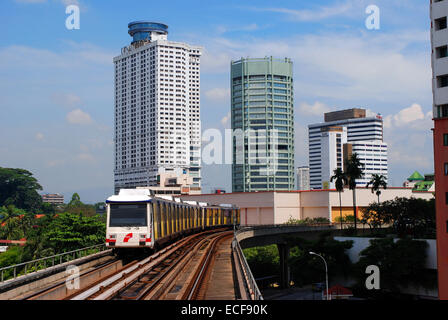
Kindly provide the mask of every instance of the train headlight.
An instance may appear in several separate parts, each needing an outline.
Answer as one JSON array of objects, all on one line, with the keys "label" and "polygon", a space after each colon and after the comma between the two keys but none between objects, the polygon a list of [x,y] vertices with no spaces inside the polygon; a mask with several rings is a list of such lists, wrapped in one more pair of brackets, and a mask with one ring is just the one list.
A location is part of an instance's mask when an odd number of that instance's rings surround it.
[{"label": "train headlight", "polygon": [[111,239],[116,239],[116,235],[114,234],[110,234],[109,237]]},{"label": "train headlight", "polygon": [[140,238],[145,239],[146,237],[146,235],[144,234],[140,234]]}]

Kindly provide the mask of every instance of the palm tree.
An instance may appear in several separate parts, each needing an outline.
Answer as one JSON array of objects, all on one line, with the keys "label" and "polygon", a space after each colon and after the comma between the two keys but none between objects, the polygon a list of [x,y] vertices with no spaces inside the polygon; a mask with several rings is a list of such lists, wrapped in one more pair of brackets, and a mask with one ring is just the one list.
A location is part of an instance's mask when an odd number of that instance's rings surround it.
[{"label": "palm tree", "polygon": [[380,188],[382,187],[385,189],[387,189],[387,181],[385,175],[373,174],[371,179],[367,185],[366,186],[367,189],[370,185],[372,185],[371,189],[372,193],[376,192],[376,194],[378,197],[378,205],[380,202],[380,195],[381,193]]},{"label": "palm tree", "polygon": [[2,212],[2,218],[0,219],[1,237],[3,237],[8,240],[15,240],[17,236],[21,236],[18,234],[18,230],[17,226],[18,226],[19,215],[14,205],[9,205],[5,208],[7,209]]},{"label": "palm tree", "polygon": [[355,231],[357,227],[356,196],[356,179],[361,179],[363,175],[363,169],[364,165],[363,165],[358,157],[357,153],[353,153],[348,160],[346,166],[346,173],[348,180],[349,189],[353,191],[353,199],[354,221],[354,225]]},{"label": "palm tree", "polygon": [[334,182],[332,181],[335,180],[335,187],[339,194],[340,209],[340,213],[341,231],[343,227],[342,210],[341,197],[341,193],[344,189],[344,185],[348,184],[347,183],[347,178],[345,174],[342,170],[341,168],[338,168],[334,170],[334,175],[330,178],[330,182]]}]

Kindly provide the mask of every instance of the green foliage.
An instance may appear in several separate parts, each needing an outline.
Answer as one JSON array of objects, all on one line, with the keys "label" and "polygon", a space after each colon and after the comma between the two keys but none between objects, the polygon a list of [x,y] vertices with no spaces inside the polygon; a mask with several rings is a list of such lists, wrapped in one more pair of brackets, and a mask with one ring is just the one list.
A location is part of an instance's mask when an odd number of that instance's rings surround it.
[{"label": "green foliage", "polygon": [[105,225],[98,216],[88,217],[70,213],[63,213],[54,218],[46,227],[46,229],[43,235],[48,244],[56,253],[74,250],[81,248],[90,246],[104,242],[105,234]]},{"label": "green foliage", "polygon": [[310,224],[329,224],[330,222],[328,218],[320,217],[310,218],[308,217],[304,219],[295,219],[291,217],[290,217],[288,221],[284,224],[305,224],[303,225]]},{"label": "green foliage", "polygon": [[32,215],[21,209],[16,208],[14,205],[9,205],[6,207],[0,207],[0,238],[8,240],[17,240],[23,238],[25,234],[24,230],[25,230],[28,223]]},{"label": "green foliage", "polygon": [[80,197],[78,193],[74,193],[72,196],[71,200],[68,204],[69,207],[71,207],[83,205],[83,204],[80,199]]},{"label": "green foliage", "polygon": [[[328,235],[322,235],[319,240],[313,241],[309,241],[299,238],[291,238],[287,244],[290,248],[290,254],[288,262],[291,270],[291,278],[294,282],[296,286],[300,286],[317,282],[321,282],[325,277],[325,269],[321,260],[314,259],[308,252],[313,251],[323,255],[327,261],[329,267],[330,275],[341,274],[346,274],[350,271],[351,265],[350,261],[344,250],[352,248],[352,241],[346,241],[342,242],[334,240]],[[276,245],[269,245],[269,246],[244,249],[244,254],[255,278],[259,278],[276,275],[280,275],[280,266],[279,253]]]},{"label": "green foliage", "polygon": [[[17,240],[25,238],[27,243],[24,247],[12,246],[4,253],[0,254],[0,266],[7,266],[57,254],[103,243],[105,236],[105,216],[96,215],[95,209],[105,203],[99,203],[95,205],[89,205],[82,203],[79,196],[76,192],[68,205],[56,206],[46,203],[42,203],[41,197],[36,191],[42,189],[30,172],[22,169],[14,169],[0,168],[0,239]],[[29,268],[28,271],[36,270],[46,265],[42,262],[42,266],[38,265]],[[36,218],[36,213],[45,214]],[[9,275],[9,271],[5,275],[6,279]]]},{"label": "green foliage", "polygon": [[[1,253],[0,256],[0,268],[1,268],[17,264],[23,261],[22,259],[23,253],[23,247],[21,247],[15,246],[17,247],[12,247],[5,252]],[[4,271],[4,279],[7,279],[13,275],[13,270],[8,270]]]},{"label": "green foliage", "polygon": [[39,210],[43,200],[36,190],[42,190],[41,186],[33,176],[32,178],[32,173],[24,169],[0,168],[0,206],[14,205],[16,207],[30,211]]},{"label": "green foliage", "polygon": [[277,275],[280,273],[279,260],[279,254],[276,245],[269,245],[269,246],[244,249],[243,251],[246,258],[249,264],[251,270],[255,278],[259,278],[268,276]]},{"label": "green foliage", "polygon": [[335,183],[335,187],[338,192],[342,192],[344,188],[344,185],[347,184],[348,180],[347,176],[346,175],[342,170],[341,168],[338,168],[334,170],[334,175],[330,178],[330,182],[333,182],[334,179]]},{"label": "green foliage", "polygon": [[317,282],[325,281],[325,266],[323,262],[320,258],[310,255],[310,251],[316,252],[324,257],[328,265],[329,276],[342,275],[347,276],[351,269],[351,263],[345,251],[353,246],[353,241],[336,241],[330,236],[324,235],[315,241],[309,241],[299,238],[290,239],[289,244],[291,248],[289,263],[291,271],[291,277],[297,287]]},{"label": "green foliage", "polygon": [[371,179],[366,186],[367,189],[371,184],[371,192],[376,194],[378,197],[378,203],[380,202],[379,199],[381,193],[380,189],[382,186],[385,190],[387,187],[387,183],[385,175],[373,174]]},{"label": "green foliage", "polygon": [[374,229],[379,228],[385,224],[391,224],[395,233],[400,237],[411,236],[415,238],[422,237],[435,237],[435,199],[428,200],[413,198],[397,198],[393,200],[385,201],[381,203],[371,203],[362,213],[362,220]]},{"label": "green foliage", "polygon": [[78,193],[74,193],[72,196],[71,201],[64,207],[62,211],[71,213],[76,214],[81,214],[84,216],[92,217],[96,215],[96,210],[100,203],[98,203],[94,205],[85,204],[82,202]]}]

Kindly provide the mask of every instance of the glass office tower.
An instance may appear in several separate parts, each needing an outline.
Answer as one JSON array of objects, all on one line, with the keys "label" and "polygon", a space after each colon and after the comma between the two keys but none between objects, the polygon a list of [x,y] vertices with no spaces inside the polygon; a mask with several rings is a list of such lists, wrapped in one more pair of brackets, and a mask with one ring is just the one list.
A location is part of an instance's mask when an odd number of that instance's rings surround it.
[{"label": "glass office tower", "polygon": [[233,137],[232,192],[246,192],[276,190],[293,190],[295,186],[294,163],[294,144],[293,79],[292,62],[289,58],[279,59],[267,58],[243,59],[231,62],[231,122]]}]

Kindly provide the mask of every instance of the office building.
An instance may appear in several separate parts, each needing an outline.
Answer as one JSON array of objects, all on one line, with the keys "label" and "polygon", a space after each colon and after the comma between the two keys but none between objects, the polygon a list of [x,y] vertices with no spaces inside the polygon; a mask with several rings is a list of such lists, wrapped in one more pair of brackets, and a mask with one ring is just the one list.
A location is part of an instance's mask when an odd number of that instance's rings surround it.
[{"label": "office building", "polygon": [[289,58],[279,59],[268,58],[253,59],[249,58],[231,62],[231,127],[234,133],[233,142],[232,186],[233,192],[244,192],[274,190],[293,190],[295,186],[294,161],[294,132],[293,79],[292,62]]},{"label": "office building", "polygon": [[364,174],[363,178],[356,181],[358,186],[365,186],[370,180],[373,174],[381,174],[388,178],[387,153],[387,143],[383,142],[383,121],[380,115],[366,117],[366,109],[355,108],[350,109],[326,113],[324,117],[325,122],[309,125],[309,150],[310,184],[311,189],[321,189],[334,188],[334,182],[330,184],[330,179],[333,174],[335,169],[340,168],[344,171],[344,153],[346,158],[353,152],[357,153],[364,167]]},{"label": "office building", "polygon": [[309,170],[309,167],[307,166],[297,167],[297,190],[310,190]]},{"label": "office building", "polygon": [[434,143],[434,158],[435,180],[436,206],[437,258],[438,256],[438,281],[439,299],[448,300],[448,48],[448,30],[447,26],[448,4],[448,0],[431,0],[430,19],[431,17],[431,29],[432,67],[433,75],[432,79],[433,95],[433,109],[434,127],[433,131]]},{"label": "office building", "polygon": [[181,173],[190,175],[193,179],[192,189],[201,190],[201,165],[200,86],[200,66],[201,48],[184,43],[168,41],[168,25],[144,21],[130,22],[128,32],[132,38],[132,43],[121,50],[121,55],[114,58],[115,72],[115,128],[114,137],[115,147],[114,152],[115,160],[114,171],[115,193],[121,188],[130,188],[156,185],[159,174],[174,173],[181,169]]}]

